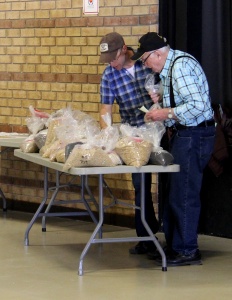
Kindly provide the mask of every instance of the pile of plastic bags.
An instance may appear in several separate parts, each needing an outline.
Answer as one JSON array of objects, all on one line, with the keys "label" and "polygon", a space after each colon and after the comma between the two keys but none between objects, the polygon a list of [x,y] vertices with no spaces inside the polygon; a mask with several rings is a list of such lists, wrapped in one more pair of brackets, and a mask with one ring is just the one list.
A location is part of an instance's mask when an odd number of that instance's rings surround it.
[{"label": "pile of plastic bags", "polygon": [[[87,114],[78,110],[73,110],[69,108],[62,109],[52,114],[43,113],[30,106],[31,117],[26,119],[27,124],[30,134],[20,147],[23,152],[31,152],[29,153],[39,152],[42,157],[58,162],[63,163],[63,171],[67,171],[73,167],[91,167],[96,166],[107,167],[111,167],[123,164],[138,167],[148,164],[152,152],[161,152],[160,143],[161,139],[165,130],[164,126],[162,122],[154,122],[145,124],[139,128],[124,124],[117,126],[112,124],[111,118],[108,114],[102,117],[107,125],[106,129],[101,129],[98,122],[94,118]],[[157,162],[157,164],[165,164],[162,162]]]}]

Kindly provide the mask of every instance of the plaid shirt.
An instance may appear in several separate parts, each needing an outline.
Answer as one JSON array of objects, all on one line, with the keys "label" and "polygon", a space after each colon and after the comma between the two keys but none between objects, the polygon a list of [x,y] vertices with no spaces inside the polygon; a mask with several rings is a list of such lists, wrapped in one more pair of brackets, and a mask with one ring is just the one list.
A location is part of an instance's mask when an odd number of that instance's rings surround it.
[{"label": "plaid shirt", "polygon": [[152,73],[152,70],[144,67],[141,61],[136,61],[134,67],[135,65],[135,77],[129,74],[129,72],[124,68],[120,70],[117,70],[109,65],[105,69],[102,76],[100,88],[101,98],[101,103],[104,104],[111,105],[116,101],[119,106],[119,110],[121,118],[122,123],[130,124],[132,126],[140,126],[144,124],[144,113],[139,110],[140,107],[144,105],[148,109],[154,104],[145,88],[145,81],[147,74]]},{"label": "plaid shirt", "polygon": [[[194,59],[186,57],[177,60],[174,64],[172,71],[172,81],[174,97],[176,105],[174,109],[174,113],[178,118],[180,124],[187,126],[195,126],[205,120],[213,119],[213,111],[211,106],[208,83],[204,71],[198,62]],[[170,107],[170,72],[172,65],[172,63],[176,57],[183,55],[190,55],[181,51],[170,49],[168,56],[163,69],[160,74],[160,76],[163,86],[164,91],[163,98],[163,107]],[[165,126],[171,126],[176,122],[173,120],[165,120]]]}]

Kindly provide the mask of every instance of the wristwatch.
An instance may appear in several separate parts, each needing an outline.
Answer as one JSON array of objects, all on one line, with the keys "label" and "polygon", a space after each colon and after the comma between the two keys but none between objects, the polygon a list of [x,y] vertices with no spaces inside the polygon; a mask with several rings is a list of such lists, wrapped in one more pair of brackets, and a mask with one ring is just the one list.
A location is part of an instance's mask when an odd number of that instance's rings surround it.
[{"label": "wristwatch", "polygon": [[168,114],[168,118],[171,119],[173,118],[172,109],[169,109]]}]

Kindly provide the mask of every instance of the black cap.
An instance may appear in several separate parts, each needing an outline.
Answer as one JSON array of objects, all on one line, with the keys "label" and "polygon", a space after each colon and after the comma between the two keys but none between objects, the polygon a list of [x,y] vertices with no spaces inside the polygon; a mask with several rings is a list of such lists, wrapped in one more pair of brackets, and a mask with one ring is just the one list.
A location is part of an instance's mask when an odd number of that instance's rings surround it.
[{"label": "black cap", "polygon": [[139,40],[138,48],[136,53],[131,57],[132,60],[136,60],[140,58],[145,52],[156,50],[168,45],[166,38],[163,37],[159,35],[155,32],[148,32],[148,33],[142,36]]}]

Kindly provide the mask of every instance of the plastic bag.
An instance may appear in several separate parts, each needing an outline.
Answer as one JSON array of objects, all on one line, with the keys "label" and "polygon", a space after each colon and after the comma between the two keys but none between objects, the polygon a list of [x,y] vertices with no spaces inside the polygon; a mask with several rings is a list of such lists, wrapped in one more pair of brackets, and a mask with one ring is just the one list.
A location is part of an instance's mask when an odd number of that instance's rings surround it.
[{"label": "plastic bag", "polygon": [[131,166],[140,167],[147,164],[148,163],[152,148],[152,144],[148,141],[144,140],[140,138],[132,137],[122,137],[117,143],[115,149],[116,153],[119,155],[125,164]]},{"label": "plastic bag", "polygon": [[56,133],[55,130],[56,127],[59,126],[62,120],[62,118],[57,118],[53,119],[53,118],[49,121],[48,128],[48,129],[45,143],[39,151],[42,156],[51,146],[57,139]]},{"label": "plastic bag", "polygon": [[87,139],[85,143],[81,142],[71,143],[66,146],[66,161],[63,170],[66,171],[72,167],[86,167],[95,166],[104,167],[102,166],[112,167],[122,163],[120,158],[113,150],[118,140],[119,136],[118,128],[111,126],[111,117],[109,115],[105,116],[105,122],[108,126],[97,133],[97,135],[93,127],[87,134]]},{"label": "plastic bag", "polygon": [[48,130],[47,129],[43,129],[45,130],[42,130],[35,135],[34,138],[36,144],[39,149],[41,149],[45,144]]},{"label": "plastic bag", "polygon": [[80,111],[72,111],[68,108],[64,113],[62,117],[62,121],[59,126],[55,127],[55,132],[57,137],[60,141],[68,143],[77,142],[79,141],[86,140],[90,132],[93,136],[99,133],[100,131],[99,124],[91,117],[85,113],[84,113]]},{"label": "plastic bag", "polygon": [[157,121],[156,122],[152,122],[146,123],[143,125],[139,127],[133,127],[129,125],[123,123],[120,127],[120,131],[122,134],[122,136],[135,137],[139,137],[152,143],[153,147],[152,148],[153,151],[160,149],[160,143],[164,133],[165,133],[165,127],[163,123],[164,122]]},{"label": "plastic bag", "polygon": [[92,145],[92,147],[96,147],[101,148],[108,153],[112,151],[113,151],[117,142],[119,138],[119,132],[118,127],[114,126],[111,125],[111,118],[110,114],[106,113],[108,114],[102,116],[102,117],[107,125],[107,127],[103,129],[97,134],[94,132],[89,132],[88,137],[88,141],[89,145]]},{"label": "plastic bag", "polygon": [[[148,164],[154,164],[166,166],[172,164],[174,159],[172,155],[172,154],[165,150],[160,146],[161,140],[166,130],[164,125],[163,122],[158,121],[152,122],[146,123],[140,127],[141,132],[141,136],[145,139],[150,141],[153,145]],[[157,106],[157,104],[154,105]]]},{"label": "plastic bag", "polygon": [[57,161],[57,155],[59,155],[59,160],[62,160],[60,159],[61,155],[64,156],[66,144],[63,142],[61,142],[57,140],[50,148],[49,151],[50,149],[49,157],[50,161]]},{"label": "plastic bag", "polygon": [[146,123],[140,127],[139,128],[139,136],[151,142],[153,146],[151,151],[155,151],[160,150],[161,147],[160,146],[161,140],[166,130],[164,125],[163,122],[157,121],[156,122],[152,122]]},{"label": "plastic bag", "polygon": [[65,163],[66,159],[65,158],[65,148],[63,148],[59,149],[56,153],[55,158],[56,161],[61,163]]},{"label": "plastic bag", "polygon": [[52,114],[48,121],[48,129],[46,139],[44,146],[40,149],[40,154],[43,155],[52,145],[54,143],[58,140],[57,133],[56,129],[60,127],[64,122],[65,119],[69,118],[71,114],[71,110],[69,109],[62,109],[56,112],[57,113]]},{"label": "plastic bag", "polygon": [[[90,133],[94,136],[100,132],[100,127],[96,120],[84,113],[80,111],[72,111],[70,107],[62,109],[53,114],[49,120],[48,125],[48,130],[45,144],[40,150],[40,154],[44,157],[50,158],[51,161],[55,161],[58,157],[60,163],[66,160],[65,153],[65,149],[66,145],[77,142],[81,142],[86,143]],[[59,155],[56,154],[59,153]]]},{"label": "plastic bag", "polygon": [[144,137],[143,133],[142,135],[143,130],[139,127],[134,127],[127,124],[122,124],[120,127],[121,137],[117,143],[115,149],[116,153],[120,156],[124,163],[131,166],[140,167],[147,164],[147,163],[149,159],[152,148],[152,143]]},{"label": "plastic bag", "polygon": [[74,143],[70,143],[65,146],[65,160],[67,160],[70,154],[73,150],[73,148],[77,145],[81,145],[84,143],[80,142],[72,142]]},{"label": "plastic bag", "polygon": [[28,118],[26,118],[26,123],[29,130],[32,134],[35,134],[47,127],[47,123],[48,119],[50,116],[50,114],[43,112],[40,111],[36,109],[35,110],[31,104],[29,107],[29,111],[30,110],[32,116]]},{"label": "plastic bag", "polygon": [[75,167],[111,167],[115,166],[115,163],[107,153],[107,152],[101,149],[102,148],[93,147],[89,147],[89,145],[79,145],[77,144],[73,149],[68,158],[65,162],[63,168],[64,172],[69,170],[70,168]]},{"label": "plastic bag", "polygon": [[160,81],[157,83],[155,83],[155,75],[153,74],[149,74],[146,76],[145,83],[145,89],[150,93],[156,93],[162,95],[163,93],[163,89],[161,81]]},{"label": "plastic bag", "polygon": [[66,144],[65,143],[58,140],[57,139],[54,143],[50,144],[50,145],[43,154],[42,157],[45,158],[49,158],[51,162],[52,161],[54,161],[57,159],[55,159],[57,151],[61,150],[62,148],[65,153],[65,148]]},{"label": "plastic bag", "polygon": [[[144,107],[142,107],[139,109],[145,112],[146,113],[149,111],[151,111],[155,109],[160,109],[162,108],[158,102],[156,103],[154,103],[149,109],[148,111],[146,108],[146,111],[142,109],[144,109]],[[147,120],[146,115],[144,117],[144,122],[147,123],[160,122],[162,121],[153,121]]]},{"label": "plastic bag", "polygon": [[173,164],[174,158],[171,153],[167,152],[169,151],[163,150],[162,148],[158,151],[151,152],[150,158],[149,161],[150,164],[161,165],[166,166],[172,164]]},{"label": "plastic bag", "polygon": [[34,153],[38,152],[39,149],[38,148],[36,144],[34,139],[34,135],[33,134],[29,136],[22,142],[21,146],[20,144],[20,150],[21,148],[22,152],[27,153]]}]

